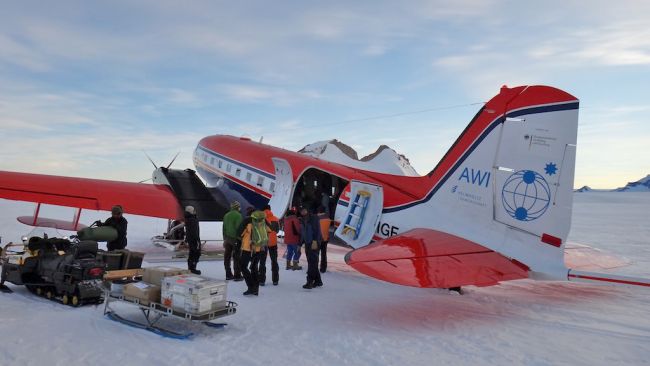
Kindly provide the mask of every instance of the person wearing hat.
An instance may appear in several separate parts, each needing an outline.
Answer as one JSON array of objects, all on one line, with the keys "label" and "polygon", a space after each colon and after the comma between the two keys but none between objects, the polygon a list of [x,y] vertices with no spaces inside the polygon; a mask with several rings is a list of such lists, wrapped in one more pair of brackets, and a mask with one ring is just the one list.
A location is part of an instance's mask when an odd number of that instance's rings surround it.
[{"label": "person wearing hat", "polygon": [[188,268],[192,274],[200,275],[201,271],[196,269],[201,253],[199,221],[193,206],[186,206],[184,216],[185,221],[186,241],[189,247],[188,264]]},{"label": "person wearing hat", "polygon": [[107,243],[107,250],[109,251],[125,249],[127,245],[127,237],[126,239],[128,222],[123,216],[123,209],[121,205],[116,205],[112,207],[111,212],[112,216],[104,222],[102,222],[99,220],[94,223],[98,226],[110,226],[116,229],[118,235],[116,239],[112,241]]},{"label": "person wearing hat", "polygon": [[[230,280],[239,281],[243,280],[240,265],[241,248],[240,247],[240,240],[238,236],[238,230],[243,220],[242,216],[240,212],[241,206],[238,201],[233,201],[230,206],[230,211],[223,217],[223,245],[225,250],[224,255],[224,264],[226,275],[226,280]],[[231,267],[231,259],[232,261],[232,267],[234,267],[234,277]]]}]

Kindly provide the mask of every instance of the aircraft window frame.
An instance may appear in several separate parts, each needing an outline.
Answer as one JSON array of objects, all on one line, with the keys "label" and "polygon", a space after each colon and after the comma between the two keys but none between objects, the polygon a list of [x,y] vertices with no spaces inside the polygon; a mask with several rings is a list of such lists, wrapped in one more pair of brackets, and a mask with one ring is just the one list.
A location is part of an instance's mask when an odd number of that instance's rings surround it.
[{"label": "aircraft window frame", "polygon": [[223,163],[223,161],[219,159],[218,162],[218,168],[221,169],[222,169]]},{"label": "aircraft window frame", "polygon": [[257,184],[258,187],[263,187],[264,183],[264,177],[260,175],[258,175]]},{"label": "aircraft window frame", "polygon": [[210,165],[214,165],[214,159],[212,156],[210,159]]},{"label": "aircraft window frame", "polygon": [[246,180],[247,182],[251,182],[252,178],[252,174],[251,172],[247,172],[246,175]]},{"label": "aircraft window frame", "polygon": [[269,186],[270,192],[274,193],[275,191],[275,182],[271,181]]},{"label": "aircraft window frame", "polygon": [[238,177],[242,176],[241,175],[242,169],[240,168],[236,168],[235,172],[235,176]]},{"label": "aircraft window frame", "polygon": [[232,168],[231,164],[227,164],[226,171],[230,173],[231,171],[231,166]]}]

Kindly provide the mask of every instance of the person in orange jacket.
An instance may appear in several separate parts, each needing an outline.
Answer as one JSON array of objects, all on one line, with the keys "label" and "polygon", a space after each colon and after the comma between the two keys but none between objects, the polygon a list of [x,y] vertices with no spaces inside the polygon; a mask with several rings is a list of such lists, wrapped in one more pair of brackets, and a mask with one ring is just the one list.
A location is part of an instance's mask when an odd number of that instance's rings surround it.
[{"label": "person in orange jacket", "polygon": [[268,255],[271,259],[271,264],[272,282],[274,286],[277,286],[279,281],[279,267],[277,258],[278,256],[278,245],[277,247],[278,239],[277,234],[279,230],[279,220],[271,211],[270,205],[266,205],[264,209],[267,225],[271,230],[269,233],[269,239],[268,244],[264,251],[261,253],[258,272],[259,278],[259,284],[264,287],[266,279],[266,261]]},{"label": "person in orange jacket", "polygon": [[330,228],[332,221],[329,216],[327,212],[325,207],[321,206],[318,210],[318,215],[321,231],[322,241],[320,247],[320,272],[325,273],[327,269],[327,245],[329,240]]}]

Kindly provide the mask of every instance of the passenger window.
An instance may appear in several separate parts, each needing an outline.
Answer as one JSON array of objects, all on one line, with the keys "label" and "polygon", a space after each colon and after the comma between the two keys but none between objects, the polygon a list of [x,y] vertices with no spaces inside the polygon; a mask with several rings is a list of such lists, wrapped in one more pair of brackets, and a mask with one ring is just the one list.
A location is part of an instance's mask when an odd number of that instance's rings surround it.
[{"label": "passenger window", "polygon": [[239,177],[241,174],[241,169],[239,168],[237,168],[235,174],[236,177]]},{"label": "passenger window", "polygon": [[275,189],[275,184],[276,183],[272,182],[270,184],[270,190],[273,194]]},{"label": "passenger window", "polygon": [[210,165],[214,165],[214,158],[211,157],[210,160]]},{"label": "passenger window", "polygon": [[230,172],[231,170],[231,164],[227,164],[226,170],[228,171],[226,172]]},{"label": "passenger window", "polygon": [[218,163],[218,168],[221,169],[222,167],[222,162],[223,164],[222,160],[219,160]]},{"label": "passenger window", "polygon": [[262,187],[264,182],[264,177],[262,176],[258,176],[257,185],[258,187]]},{"label": "passenger window", "polygon": [[252,175],[249,171],[246,175],[246,181],[250,182],[252,177]]}]

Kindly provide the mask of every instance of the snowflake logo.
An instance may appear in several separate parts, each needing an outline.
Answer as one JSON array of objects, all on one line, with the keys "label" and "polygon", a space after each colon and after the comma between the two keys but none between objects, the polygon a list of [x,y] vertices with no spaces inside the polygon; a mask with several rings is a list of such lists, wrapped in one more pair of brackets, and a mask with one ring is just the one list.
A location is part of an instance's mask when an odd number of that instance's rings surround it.
[{"label": "snowflake logo", "polygon": [[545,170],[546,174],[547,174],[550,176],[554,175],[557,171],[557,167],[556,164],[551,162],[551,163],[546,164]]}]

